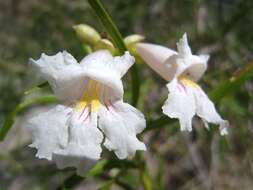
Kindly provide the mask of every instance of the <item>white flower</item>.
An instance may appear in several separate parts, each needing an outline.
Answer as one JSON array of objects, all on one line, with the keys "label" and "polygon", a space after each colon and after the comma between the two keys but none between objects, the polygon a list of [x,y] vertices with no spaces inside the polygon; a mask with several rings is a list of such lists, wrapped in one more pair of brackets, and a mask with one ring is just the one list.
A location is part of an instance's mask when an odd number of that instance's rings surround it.
[{"label": "white flower", "polygon": [[121,78],[134,63],[134,58],[127,52],[122,57],[113,57],[107,50],[101,50],[91,54],[84,58],[79,64],[70,54],[65,51],[52,56],[42,55],[40,59],[36,61],[31,58],[30,62],[42,76],[42,77],[48,81],[53,90],[55,95],[61,100],[61,104],[57,105],[53,108],[30,119],[28,123],[32,133],[33,142],[30,146],[38,149],[37,153],[37,157],[55,161],[59,168],[72,167],[76,167],[78,175],[83,175],[85,171],[90,165],[98,160],[102,151],[101,146],[102,141],[106,148],[113,150],[119,159],[123,159],[133,156],[137,150],[146,150],[145,145],[136,138],[136,134],[142,132],[146,124],[143,114],[133,107],[123,102],[123,87]]},{"label": "white flower", "polygon": [[147,64],[152,68],[166,80],[170,82],[167,85],[169,92],[168,98],[162,108],[164,113],[170,117],[179,119],[181,130],[185,130],[192,131],[192,119],[194,115],[197,115],[204,121],[205,127],[208,127],[207,123],[219,124],[221,136],[227,134],[228,121],[222,119],[215,109],[214,105],[207,96],[198,84],[194,83],[201,78],[207,68],[208,55],[193,55],[187,41],[187,37],[185,33],[177,44],[178,53],[175,51],[162,46],[144,43],[139,43],[137,47],[137,51]]}]

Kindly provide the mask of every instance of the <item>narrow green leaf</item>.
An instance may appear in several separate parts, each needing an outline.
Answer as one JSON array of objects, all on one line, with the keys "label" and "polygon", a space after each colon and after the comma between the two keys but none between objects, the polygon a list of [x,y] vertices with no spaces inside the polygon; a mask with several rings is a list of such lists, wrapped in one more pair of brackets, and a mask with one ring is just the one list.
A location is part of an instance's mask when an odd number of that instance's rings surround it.
[{"label": "narrow green leaf", "polygon": [[114,182],[114,179],[112,179],[108,181],[101,185],[102,186],[97,189],[99,190],[110,190],[110,189]]},{"label": "narrow green leaf", "polygon": [[[113,42],[114,46],[118,48],[120,54],[124,54],[125,51],[127,51],[127,49],[124,43],[122,36],[119,31],[118,29],[112,20],[110,16],[106,11],[102,4],[99,0],[88,0],[89,3],[92,8],[96,14],[108,33],[111,38],[112,42]],[[132,82],[132,103],[135,107],[137,105],[139,96],[140,88],[139,78],[137,65],[135,63],[130,70],[131,74]]]},{"label": "narrow green leaf", "polygon": [[0,129],[0,141],[3,141],[6,135],[12,126],[15,118],[18,113],[33,105],[42,104],[51,104],[57,102],[57,100],[55,96],[44,96],[42,97],[38,97],[26,100],[23,102],[17,105],[13,111],[8,115],[7,116],[2,127]]},{"label": "narrow green leaf", "polygon": [[248,80],[253,77],[253,61],[250,63],[239,71],[240,72],[236,72],[233,77],[232,77],[228,80],[223,82],[216,88],[209,93],[209,97],[214,101],[216,102],[220,101],[223,97],[229,94],[231,94],[237,91],[241,85],[245,83]]},{"label": "narrow green leaf", "polygon": [[134,64],[130,70],[131,74],[132,86],[132,105],[135,106],[137,105],[139,97],[140,91],[140,81],[138,73],[139,73],[138,70],[138,65],[136,64]]},{"label": "narrow green leaf", "polygon": [[43,82],[45,83],[42,83],[34,87],[33,87],[30,89],[24,92],[25,96],[26,95],[30,94],[36,91],[42,89],[40,88],[49,87],[49,83],[47,82]]},{"label": "narrow green leaf", "polygon": [[84,180],[84,178],[76,175],[77,174],[74,174],[70,176],[63,181],[59,186],[59,187],[56,188],[56,190],[70,190],[72,189],[79,184]]},{"label": "narrow green leaf", "polygon": [[146,170],[142,171],[141,175],[141,179],[145,190],[153,190],[153,187],[152,180],[147,170],[145,169]]},{"label": "narrow green leaf", "polygon": [[92,177],[97,175],[103,172],[105,167],[108,162],[108,161],[104,159],[100,161],[86,174],[86,177]]}]

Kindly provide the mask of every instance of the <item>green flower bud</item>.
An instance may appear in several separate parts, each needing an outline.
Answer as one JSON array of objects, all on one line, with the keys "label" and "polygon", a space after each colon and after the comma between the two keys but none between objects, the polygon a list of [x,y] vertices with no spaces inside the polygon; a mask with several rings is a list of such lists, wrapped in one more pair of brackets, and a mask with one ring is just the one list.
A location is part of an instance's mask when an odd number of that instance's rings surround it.
[{"label": "green flower bud", "polygon": [[81,42],[86,43],[87,43],[93,46],[94,45],[100,40],[101,40],[101,38],[99,34],[95,29],[88,25],[84,24],[81,24],[73,26],[73,28],[75,31],[78,37],[81,41]]},{"label": "green flower bud", "polygon": [[88,54],[92,53],[92,49],[89,45],[85,44],[82,44],[82,48],[85,54]]},{"label": "green flower bud", "polygon": [[135,44],[144,40],[146,38],[144,36],[137,34],[132,34],[134,35],[130,35],[125,38],[124,37],[124,41],[127,47],[128,46],[134,44]]},{"label": "green flower bud", "polygon": [[136,44],[143,41],[145,38],[144,36],[136,34],[132,34],[134,35],[130,35],[125,38],[124,41],[127,47],[127,48],[131,55],[133,55],[135,58],[137,63],[141,63],[143,62],[139,55],[138,54],[136,50]]},{"label": "green flower bud", "polygon": [[95,44],[94,49],[97,50],[101,49],[105,49],[109,50],[113,55],[115,51],[115,48],[113,44],[111,43],[112,42],[106,39],[102,39],[100,40]]}]

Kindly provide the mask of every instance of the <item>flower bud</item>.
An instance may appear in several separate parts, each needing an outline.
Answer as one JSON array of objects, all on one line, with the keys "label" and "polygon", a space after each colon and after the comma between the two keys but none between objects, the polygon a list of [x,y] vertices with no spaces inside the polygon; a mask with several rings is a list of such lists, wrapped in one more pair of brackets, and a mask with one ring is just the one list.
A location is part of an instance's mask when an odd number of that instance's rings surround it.
[{"label": "flower bud", "polygon": [[146,38],[144,36],[137,34],[134,34],[130,35],[125,38],[124,37],[124,41],[126,45],[127,46],[140,42],[141,42]]},{"label": "flower bud", "polygon": [[110,41],[107,39],[102,39],[98,41],[97,42],[94,46],[94,49],[97,50],[101,49],[105,49],[109,50],[113,55],[115,51],[115,48],[111,41]]},{"label": "flower bud", "polygon": [[86,43],[87,43],[93,46],[94,45],[98,42],[101,38],[99,34],[95,29],[88,25],[84,24],[81,24],[73,26],[73,28],[75,31],[78,37],[81,41],[81,42]]},{"label": "flower bud", "polygon": [[145,37],[141,35],[137,34],[132,34],[134,35],[130,35],[125,38],[124,37],[124,41],[126,45],[128,50],[131,54],[132,55],[135,57],[137,63],[143,63],[142,59],[140,57],[137,52],[136,47],[137,43],[144,41]]}]

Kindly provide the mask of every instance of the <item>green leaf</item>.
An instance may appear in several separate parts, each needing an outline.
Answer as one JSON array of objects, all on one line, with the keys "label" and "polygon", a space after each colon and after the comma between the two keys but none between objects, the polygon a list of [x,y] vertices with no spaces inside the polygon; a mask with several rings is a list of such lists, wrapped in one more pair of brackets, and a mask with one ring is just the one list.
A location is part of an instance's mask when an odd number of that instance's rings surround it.
[{"label": "green leaf", "polygon": [[108,162],[108,161],[104,159],[100,161],[86,174],[86,177],[90,177],[98,175],[103,172],[105,167]]},{"label": "green leaf", "polygon": [[151,177],[148,172],[146,168],[145,170],[141,172],[141,179],[145,190],[153,190],[152,180]]},{"label": "green leaf", "polygon": [[98,190],[110,190],[110,189],[114,182],[114,179],[112,179],[106,182],[100,187],[99,186]]},{"label": "green leaf", "polygon": [[237,91],[242,84],[243,84],[253,76],[253,61],[250,63],[239,71],[240,72],[235,73],[234,76],[229,79],[230,80],[225,81],[219,85],[219,86],[209,93],[209,97],[214,101],[217,102],[221,100],[224,97],[229,94],[231,94]]},{"label": "green leaf", "polygon": [[30,89],[24,92],[26,93],[23,94],[27,95],[32,93],[36,91],[42,89],[40,88],[49,87],[49,83],[47,82],[43,82],[45,83],[42,83],[34,87],[33,87]]},{"label": "green leaf", "polygon": [[6,135],[12,126],[15,118],[18,113],[33,105],[42,104],[51,104],[57,102],[57,100],[55,96],[45,96],[41,97],[38,97],[26,100],[23,102],[17,105],[13,111],[7,115],[7,116],[2,127],[0,129],[0,141],[3,141]]},{"label": "green leaf", "polygon": [[92,168],[87,172],[86,177],[90,177],[99,175],[100,174],[106,170],[109,170],[113,168],[123,168],[121,167],[128,168],[134,168],[138,167],[132,162],[127,160],[110,160],[110,163],[108,160],[104,159],[102,160],[101,160]]},{"label": "green leaf", "polygon": [[74,174],[70,176],[65,179],[56,189],[57,190],[70,190],[72,189],[83,181],[85,178],[78,176],[75,174]]},{"label": "green leaf", "polygon": [[140,79],[138,73],[139,73],[138,70],[138,65],[136,64],[134,64],[130,70],[131,74],[132,90],[132,105],[135,106],[137,105],[139,97],[140,91]]},{"label": "green leaf", "polygon": [[[112,20],[110,16],[106,11],[102,4],[99,0],[88,0],[89,3],[92,8],[95,12],[101,22],[105,28],[111,38],[112,42],[113,42],[114,46],[118,48],[120,54],[124,54],[125,51],[127,51],[127,49],[124,43],[122,36],[119,31],[118,29]],[[140,84],[139,80],[138,69],[136,64],[134,64],[130,70],[131,74],[132,82],[132,102],[133,106],[136,106],[138,102],[139,95],[140,89]]]}]

